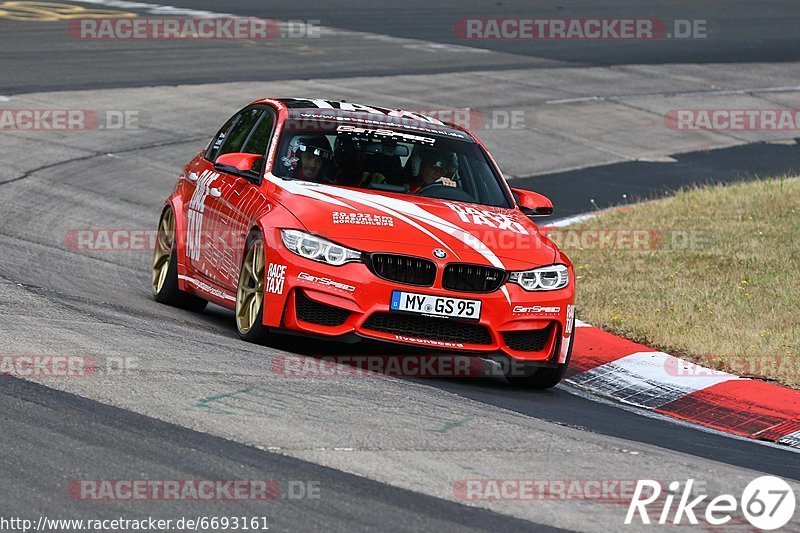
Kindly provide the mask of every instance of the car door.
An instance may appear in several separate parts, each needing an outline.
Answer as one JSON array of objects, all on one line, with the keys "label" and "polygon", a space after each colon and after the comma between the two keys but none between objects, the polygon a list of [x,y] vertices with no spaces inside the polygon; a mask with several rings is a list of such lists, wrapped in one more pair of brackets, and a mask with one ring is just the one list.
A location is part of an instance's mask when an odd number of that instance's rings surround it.
[{"label": "car door", "polygon": [[[267,208],[268,202],[260,187],[260,180],[254,180],[231,174],[220,172],[221,179],[209,205],[211,224],[213,224],[211,252],[206,258],[208,266],[213,270],[216,282],[224,289],[235,290],[247,235],[256,216]],[[260,177],[263,166],[263,160],[273,132],[276,120],[274,111],[269,106],[254,106],[243,111],[241,121],[233,127],[215,155],[215,159],[227,153],[247,153],[263,156],[255,169]]]},{"label": "car door", "polygon": [[263,112],[262,108],[249,107],[233,116],[220,130],[204,154],[196,159],[187,170],[187,179],[190,184],[189,194],[185,207],[187,220],[186,253],[187,260],[195,273],[218,285],[228,274],[230,267],[222,258],[225,254],[226,237],[219,214],[218,200],[226,186],[232,177],[215,169],[214,161],[227,150],[233,151],[245,140]]}]

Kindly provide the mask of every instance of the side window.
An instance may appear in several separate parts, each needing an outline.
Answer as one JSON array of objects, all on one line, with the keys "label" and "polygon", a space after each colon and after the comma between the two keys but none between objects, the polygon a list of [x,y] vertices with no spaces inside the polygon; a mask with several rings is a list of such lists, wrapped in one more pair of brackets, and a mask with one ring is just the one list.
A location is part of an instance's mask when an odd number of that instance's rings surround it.
[{"label": "side window", "polygon": [[253,107],[245,110],[240,113],[232,125],[229,131],[225,134],[220,147],[214,155],[212,160],[216,160],[220,156],[229,153],[241,152],[248,137],[251,131],[263,113],[265,112],[263,108],[257,108]]},{"label": "side window", "polygon": [[262,155],[266,154],[272,133],[275,120],[274,114],[269,110],[262,114],[258,122],[253,129],[240,152]]},{"label": "side window", "polygon": [[233,126],[237,121],[239,117],[239,113],[230,118],[220,130],[214,138],[213,138],[206,151],[206,159],[210,161],[215,161],[221,146]]}]

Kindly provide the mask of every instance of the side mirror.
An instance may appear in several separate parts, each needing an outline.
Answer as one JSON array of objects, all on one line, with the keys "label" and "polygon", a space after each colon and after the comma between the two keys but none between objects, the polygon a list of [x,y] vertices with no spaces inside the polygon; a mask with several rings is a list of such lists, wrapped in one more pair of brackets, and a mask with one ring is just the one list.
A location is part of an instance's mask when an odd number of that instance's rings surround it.
[{"label": "side mirror", "polygon": [[260,179],[260,166],[264,156],[256,154],[242,153],[229,153],[218,157],[214,165],[215,170],[244,178],[257,183]]},{"label": "side mirror", "polygon": [[554,210],[551,200],[543,195],[529,190],[511,188],[513,195],[523,213],[529,217],[548,216],[553,214]]}]

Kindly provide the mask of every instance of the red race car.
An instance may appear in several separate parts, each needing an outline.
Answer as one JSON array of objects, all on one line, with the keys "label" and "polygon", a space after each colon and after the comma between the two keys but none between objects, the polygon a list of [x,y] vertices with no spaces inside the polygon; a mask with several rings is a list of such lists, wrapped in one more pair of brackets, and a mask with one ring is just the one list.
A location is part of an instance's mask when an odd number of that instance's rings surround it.
[{"label": "red race car", "polygon": [[563,378],[571,354],[574,328],[574,273],[570,261],[529,218],[553,213],[550,200],[534,192],[510,188],[482,143],[463,128],[412,112],[316,99],[263,99],[252,103],[229,119],[207,146],[187,164],[162,212],[153,264],[152,287],[156,301],[200,311],[209,301],[234,310],[238,333],[247,341],[261,341],[272,332],[291,332],[344,340],[362,338],[466,353],[510,362],[507,378],[514,383],[535,388],[553,387]]}]

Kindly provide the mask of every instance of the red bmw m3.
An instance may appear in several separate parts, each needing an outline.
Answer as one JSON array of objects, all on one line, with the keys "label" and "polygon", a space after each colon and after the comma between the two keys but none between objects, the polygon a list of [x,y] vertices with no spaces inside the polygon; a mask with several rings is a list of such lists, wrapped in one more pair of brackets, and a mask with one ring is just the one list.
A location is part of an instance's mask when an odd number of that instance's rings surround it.
[{"label": "red bmw m3", "polygon": [[509,360],[525,372],[506,376],[513,383],[538,389],[556,386],[566,371],[573,345],[575,281],[572,263],[530,219],[553,213],[551,201],[536,192],[510,188],[483,144],[464,128],[413,112],[317,99],[269,99],[254,101],[226,122],[205,148],[188,163],[162,210],[152,270],[152,291],[158,302],[201,311],[209,301],[233,310],[239,335],[246,341],[260,342],[273,333],[290,332],[342,340],[368,339]]}]

